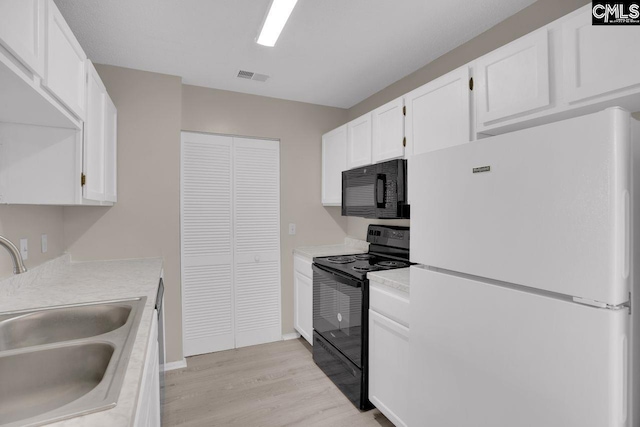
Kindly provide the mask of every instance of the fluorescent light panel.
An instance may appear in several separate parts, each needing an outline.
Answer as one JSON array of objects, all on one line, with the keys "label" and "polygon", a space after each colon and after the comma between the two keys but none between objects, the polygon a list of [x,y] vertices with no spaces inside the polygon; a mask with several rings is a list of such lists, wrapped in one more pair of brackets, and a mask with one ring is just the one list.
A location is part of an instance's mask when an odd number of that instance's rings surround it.
[{"label": "fluorescent light panel", "polygon": [[264,46],[274,47],[288,19],[298,0],[273,0],[270,9],[266,18],[259,36],[257,40],[257,43]]}]

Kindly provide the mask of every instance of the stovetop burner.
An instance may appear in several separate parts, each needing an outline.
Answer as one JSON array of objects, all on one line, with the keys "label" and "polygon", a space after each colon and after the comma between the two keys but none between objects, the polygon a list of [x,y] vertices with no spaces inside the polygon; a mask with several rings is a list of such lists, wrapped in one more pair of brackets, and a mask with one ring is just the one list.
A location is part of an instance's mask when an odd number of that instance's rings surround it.
[{"label": "stovetop burner", "polygon": [[355,261],[356,259],[355,257],[351,256],[341,256],[337,257],[331,257],[327,258],[327,261],[334,264],[347,264]]},{"label": "stovetop burner", "polygon": [[367,254],[359,254],[354,256],[356,259],[361,260],[365,260],[369,259],[374,258],[374,256],[370,254],[366,253]]},{"label": "stovetop burner", "polygon": [[398,261],[389,260],[385,261],[381,261],[375,264],[376,266],[384,268],[401,268],[406,267],[410,264],[404,262]]},{"label": "stovetop burner", "polygon": [[379,269],[379,267],[374,266],[370,265],[366,265],[364,266],[354,266],[351,268],[355,271],[361,272],[365,272],[374,271]]}]

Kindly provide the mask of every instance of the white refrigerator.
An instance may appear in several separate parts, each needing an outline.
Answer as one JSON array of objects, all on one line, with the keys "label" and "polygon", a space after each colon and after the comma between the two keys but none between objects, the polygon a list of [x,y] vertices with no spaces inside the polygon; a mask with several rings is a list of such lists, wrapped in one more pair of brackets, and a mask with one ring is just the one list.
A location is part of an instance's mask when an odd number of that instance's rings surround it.
[{"label": "white refrigerator", "polygon": [[634,237],[634,211],[640,216],[640,182],[633,174],[633,157],[639,158],[640,133],[637,122],[623,109],[613,108],[597,113],[485,139],[417,156],[411,160],[412,176],[421,186],[413,190],[411,260],[424,265],[411,267],[410,342],[410,427],[640,427],[640,394],[639,390],[640,352],[638,346],[640,292],[633,289],[639,239]]}]

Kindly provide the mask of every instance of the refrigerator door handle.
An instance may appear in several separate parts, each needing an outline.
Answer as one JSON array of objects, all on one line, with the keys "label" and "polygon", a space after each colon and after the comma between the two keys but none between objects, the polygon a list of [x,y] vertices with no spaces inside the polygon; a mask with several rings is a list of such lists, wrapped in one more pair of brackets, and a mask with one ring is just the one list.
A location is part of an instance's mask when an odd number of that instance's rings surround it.
[{"label": "refrigerator door handle", "polygon": [[631,315],[631,296],[629,293],[629,299],[627,302],[617,305],[608,304],[603,302],[579,297],[573,297],[573,302],[584,305],[597,308],[613,310],[619,310],[628,309]]}]

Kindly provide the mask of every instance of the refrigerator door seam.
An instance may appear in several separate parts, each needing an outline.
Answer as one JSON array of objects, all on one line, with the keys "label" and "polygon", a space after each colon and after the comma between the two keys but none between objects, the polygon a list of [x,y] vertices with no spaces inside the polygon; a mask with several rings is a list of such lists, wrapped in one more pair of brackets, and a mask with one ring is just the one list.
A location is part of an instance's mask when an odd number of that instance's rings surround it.
[{"label": "refrigerator door seam", "polygon": [[559,293],[508,282],[501,281],[454,271],[431,266],[424,265],[422,266],[414,266],[411,268],[422,268],[443,274],[455,276],[491,285],[498,286],[505,288],[555,299],[601,309],[608,309],[613,311],[627,309],[631,315],[631,294],[629,291],[629,299],[622,303],[616,305],[584,298]]},{"label": "refrigerator door seam", "polygon": [[577,297],[573,297],[573,301],[576,303],[593,307],[602,309],[615,310],[620,310],[627,309],[631,311],[630,301],[617,305],[608,304],[600,301],[597,301],[584,298]]}]

